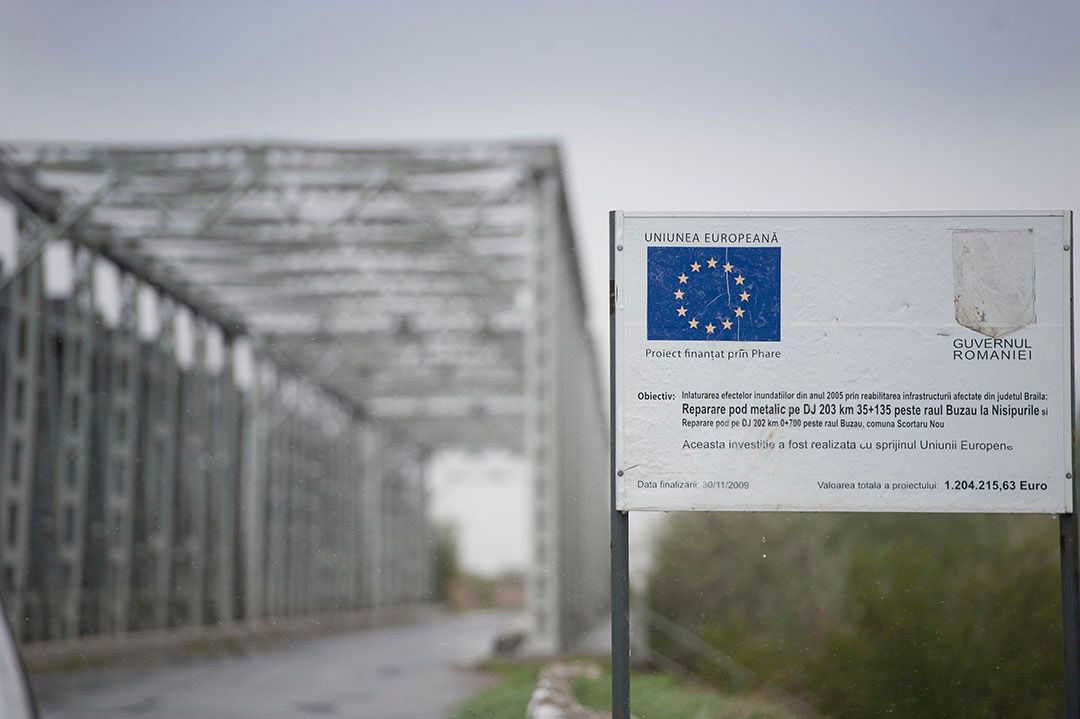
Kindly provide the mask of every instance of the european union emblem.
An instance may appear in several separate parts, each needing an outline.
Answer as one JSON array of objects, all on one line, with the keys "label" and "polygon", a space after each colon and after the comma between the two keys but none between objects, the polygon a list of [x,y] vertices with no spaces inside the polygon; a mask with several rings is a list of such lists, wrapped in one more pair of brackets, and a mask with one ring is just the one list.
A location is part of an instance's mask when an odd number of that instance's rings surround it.
[{"label": "european union emblem", "polygon": [[647,247],[648,291],[647,335],[649,340],[680,340],[770,342],[780,341],[781,311],[780,248],[723,247],[715,249],[691,247],[651,247]]}]

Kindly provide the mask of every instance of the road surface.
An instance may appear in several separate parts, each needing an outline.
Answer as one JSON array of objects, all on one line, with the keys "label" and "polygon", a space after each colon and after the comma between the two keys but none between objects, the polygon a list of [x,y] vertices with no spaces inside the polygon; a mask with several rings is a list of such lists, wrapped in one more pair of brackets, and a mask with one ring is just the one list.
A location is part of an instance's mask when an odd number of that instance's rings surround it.
[{"label": "road surface", "polygon": [[485,612],[462,615],[436,615],[411,624],[311,639],[248,654],[181,664],[118,668],[39,677],[34,681],[44,719],[121,719],[126,716],[153,719],[310,719],[317,717],[360,719],[435,719],[448,716],[452,708],[489,681],[471,667],[487,655],[496,634],[523,627],[521,615],[508,612]]}]

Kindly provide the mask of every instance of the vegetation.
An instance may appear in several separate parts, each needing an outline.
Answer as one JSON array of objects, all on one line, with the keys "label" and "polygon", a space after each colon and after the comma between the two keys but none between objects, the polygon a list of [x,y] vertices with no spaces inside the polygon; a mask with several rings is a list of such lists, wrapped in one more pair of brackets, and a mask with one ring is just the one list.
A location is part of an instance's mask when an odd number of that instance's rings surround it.
[{"label": "vegetation", "polygon": [[[773,681],[835,718],[893,715],[909,718],[1026,717],[1061,715],[1062,661],[1056,524],[1044,517],[968,515],[691,514],[674,515],[659,543],[650,599],[651,607],[694,632],[756,674],[758,682]],[[722,686],[738,685],[744,679],[656,631],[652,643],[661,652]]]},{"label": "vegetation", "polygon": [[458,550],[458,541],[456,529],[451,523],[439,523],[434,526],[433,572],[434,592],[437,599],[444,602],[448,599],[451,585],[460,572]]},{"label": "vegetation", "polygon": [[453,719],[524,719],[527,705],[532,692],[536,685],[543,665],[536,663],[510,664],[506,663],[488,663],[484,668],[498,677],[498,683],[484,690],[469,700],[454,713]]},{"label": "vegetation", "polygon": [[520,608],[524,606],[524,576],[519,572],[506,572],[498,576],[480,576],[466,571],[460,566],[457,527],[451,523],[437,523],[431,528],[434,537],[433,554],[433,587],[435,597],[449,607],[459,611],[496,608]]},{"label": "vegetation", "polygon": [[[633,714],[640,719],[789,719],[791,715],[772,705],[750,698],[731,698],[712,690],[689,687],[664,674],[635,674],[632,679]],[[457,710],[452,719],[524,719],[526,706],[544,665],[537,663],[513,664],[496,663],[485,666],[499,677],[499,683],[478,694]],[[582,705],[597,710],[610,710],[610,675],[606,673],[597,679],[577,678],[574,691]]]},{"label": "vegetation", "polygon": [[[640,673],[632,676],[632,712],[639,719],[788,719],[793,716],[784,709],[755,698],[729,696],[710,689],[690,687],[678,681],[670,675],[659,673]],[[575,692],[580,704],[595,710],[611,711],[610,685],[611,679],[608,673],[597,679],[579,677],[575,684]]]},{"label": "vegetation", "polygon": [[462,571],[449,585],[447,600],[449,605],[459,611],[500,608],[505,609],[520,609],[524,607],[525,597],[524,577],[519,572],[507,572],[497,576],[482,576]]}]

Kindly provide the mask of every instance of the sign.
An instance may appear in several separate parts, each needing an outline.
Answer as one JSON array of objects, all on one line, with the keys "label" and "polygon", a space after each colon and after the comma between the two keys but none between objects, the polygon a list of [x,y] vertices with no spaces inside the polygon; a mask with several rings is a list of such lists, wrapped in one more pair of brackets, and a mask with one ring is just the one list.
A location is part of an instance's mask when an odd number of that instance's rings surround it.
[{"label": "sign", "polygon": [[619,510],[913,511],[924,512],[1071,512],[1071,214],[1061,211],[985,213],[770,214],[614,213],[615,310],[614,373],[616,505]]}]

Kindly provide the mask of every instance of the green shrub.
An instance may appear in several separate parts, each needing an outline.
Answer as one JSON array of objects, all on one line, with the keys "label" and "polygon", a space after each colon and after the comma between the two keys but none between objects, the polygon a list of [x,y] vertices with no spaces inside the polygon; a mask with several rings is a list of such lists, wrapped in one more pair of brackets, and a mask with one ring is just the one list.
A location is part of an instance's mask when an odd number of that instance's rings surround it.
[{"label": "green shrub", "polygon": [[1056,522],[1032,516],[924,515],[683,514],[674,516],[659,542],[650,598],[652,607],[690,629],[752,671],[751,678],[711,661],[654,631],[652,639],[657,650],[723,686],[774,681],[837,719],[887,714],[910,718],[1039,717],[1060,715],[1062,676]]}]

